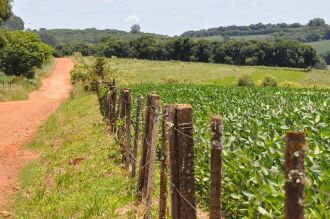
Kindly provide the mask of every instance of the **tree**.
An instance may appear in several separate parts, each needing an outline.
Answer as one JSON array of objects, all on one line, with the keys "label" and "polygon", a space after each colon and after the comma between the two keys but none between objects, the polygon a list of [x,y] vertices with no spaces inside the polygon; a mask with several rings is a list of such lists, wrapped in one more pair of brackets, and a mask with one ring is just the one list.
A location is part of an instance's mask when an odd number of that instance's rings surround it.
[{"label": "tree", "polygon": [[315,42],[320,40],[321,36],[319,34],[315,33],[312,33],[306,36],[306,40],[309,42]]},{"label": "tree", "polygon": [[328,40],[330,40],[330,29],[328,29],[324,34],[323,39]]},{"label": "tree", "polygon": [[210,62],[211,56],[212,54],[212,50],[210,41],[204,40],[200,40],[195,44],[194,51],[194,56],[196,60],[196,61],[203,62]]},{"label": "tree", "polygon": [[13,15],[3,24],[3,26],[5,29],[14,30],[24,30],[24,22],[21,17],[20,17]]},{"label": "tree", "polygon": [[40,37],[42,42],[43,42],[53,47],[55,47],[57,45],[57,41],[56,37],[52,34],[48,32],[44,31],[40,31],[42,32],[38,32],[38,34]]},{"label": "tree", "polygon": [[325,26],[325,24],[326,24],[324,19],[319,18],[315,18],[311,20],[310,20],[308,24],[308,26],[314,27],[317,26]]},{"label": "tree", "polygon": [[28,78],[33,78],[35,74],[35,69],[40,67],[48,60],[51,55],[52,49],[47,45],[42,43],[40,39],[36,34],[29,32],[17,31],[9,33],[7,41],[3,48],[0,52],[0,68],[8,75],[13,75],[18,76],[22,75]]},{"label": "tree", "polygon": [[134,24],[131,28],[131,33],[135,34],[136,33],[140,33],[141,32],[141,28],[140,25],[136,24]]},{"label": "tree", "polygon": [[0,24],[3,24],[11,15],[12,14],[11,9],[11,4],[12,0],[0,0]]},{"label": "tree", "polygon": [[326,53],[321,55],[323,59],[324,59],[328,66],[329,64],[330,66],[330,52],[328,52]]}]

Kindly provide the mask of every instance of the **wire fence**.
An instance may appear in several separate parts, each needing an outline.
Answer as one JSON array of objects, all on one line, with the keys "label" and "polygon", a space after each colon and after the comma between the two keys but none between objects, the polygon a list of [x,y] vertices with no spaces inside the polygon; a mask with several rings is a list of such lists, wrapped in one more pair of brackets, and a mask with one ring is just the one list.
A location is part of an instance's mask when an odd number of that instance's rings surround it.
[{"label": "wire fence", "polygon": [[[146,106],[145,115],[143,112],[139,125],[144,131],[141,145],[149,150],[157,146],[151,143],[150,136],[151,133],[145,133],[145,128],[142,124],[147,125],[151,119],[149,114],[152,114],[156,120],[161,121],[165,120],[165,126],[169,129],[186,138],[191,140],[192,144],[197,143],[208,146],[206,147],[212,151],[213,145],[212,140],[200,139],[197,138],[192,135],[185,133],[186,129],[187,131],[196,130],[192,122],[176,123],[167,120],[165,113],[161,113],[160,109],[155,109],[149,106]],[[285,182],[286,189],[290,187],[293,191],[294,189],[296,193],[294,198],[299,200],[304,198],[303,193],[304,190],[310,190],[328,197],[330,201],[330,192],[326,192],[305,183],[292,180],[290,174],[275,172],[271,173],[277,177],[286,177]],[[120,107],[126,106],[127,101],[120,96],[117,109],[116,109],[115,118],[106,118],[110,121],[116,120],[116,123],[109,123],[116,132],[114,133],[116,140],[122,143],[123,136],[130,135],[132,133],[125,133],[125,129],[123,129],[124,133],[118,131],[120,127],[124,127],[128,120],[125,116],[128,114],[127,110],[132,110],[125,108],[122,116],[120,113]],[[192,210],[197,213],[196,203],[200,205],[194,198],[192,203],[191,197],[185,196],[178,186],[171,182],[170,185],[171,194],[176,192],[187,205]],[[297,209],[292,210],[293,204],[286,199],[285,204],[285,211],[286,218],[295,218],[293,217],[287,217],[295,213],[301,215],[305,214],[303,210]],[[122,153],[127,154],[130,159],[137,163],[142,160],[137,158],[137,154],[133,154],[129,149],[123,147]],[[140,163],[139,171],[141,175],[145,168],[150,166],[151,162],[155,161],[149,158],[144,163]],[[305,173],[301,166],[290,166],[292,171],[298,171],[302,175],[299,177],[306,178]],[[133,129],[139,126],[132,118],[129,118],[129,124]],[[299,191],[292,187],[292,184],[303,184],[303,189]],[[293,162],[291,158],[285,162],[286,166],[297,163],[297,159]],[[147,208],[144,218],[150,218],[150,209]],[[293,144],[299,145],[306,144],[302,141],[298,142],[293,138]],[[145,197],[142,201],[147,203],[151,197]],[[203,107],[199,108],[206,114],[210,114]],[[118,104],[116,103],[108,103],[114,107]],[[110,92],[114,88],[116,88],[114,83],[111,87]],[[222,146],[217,146],[217,150],[222,150]],[[148,173],[152,175],[154,173],[148,172],[147,176],[139,176],[142,177],[148,177]],[[137,135],[142,135],[139,131],[134,134]],[[221,208],[218,215],[221,219]],[[105,104],[101,100],[99,104]],[[210,217],[210,218],[214,219],[219,217]],[[156,142],[154,138],[152,142]],[[146,152],[150,154],[150,151]],[[251,160],[250,163],[252,167]]]}]

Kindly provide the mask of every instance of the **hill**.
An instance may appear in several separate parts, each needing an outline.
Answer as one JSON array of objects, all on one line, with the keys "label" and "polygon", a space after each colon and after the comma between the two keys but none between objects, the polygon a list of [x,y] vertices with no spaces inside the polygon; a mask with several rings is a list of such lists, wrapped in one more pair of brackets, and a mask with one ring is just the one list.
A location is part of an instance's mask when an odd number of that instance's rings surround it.
[{"label": "hill", "polygon": [[330,51],[330,40],[324,40],[316,42],[305,43],[311,46],[316,49],[319,54],[324,54]]},{"label": "hill", "polygon": [[137,33],[132,33],[124,31],[111,29],[99,30],[95,28],[81,29],[52,29],[48,30],[44,28],[37,30],[30,30],[37,34],[41,37],[42,41],[47,43],[52,46],[77,42],[98,43],[104,38],[110,37],[124,39],[134,39],[138,38],[142,36],[159,36],[156,34],[139,32]]},{"label": "hill", "polygon": [[238,26],[234,25],[225,27],[219,26],[221,27],[211,28],[206,30],[190,31],[185,32],[180,36],[189,37],[204,38],[214,40],[214,39],[221,40],[225,37],[226,38],[231,37],[243,39],[254,39],[259,38],[256,36],[261,36],[261,38],[276,38],[293,39],[297,40],[301,42],[315,42],[323,39],[326,37],[325,34],[330,27],[326,24],[324,20],[319,18],[315,18],[305,25],[297,23],[289,24],[284,23],[274,24],[264,24],[260,23],[256,24],[252,24],[248,26]]}]

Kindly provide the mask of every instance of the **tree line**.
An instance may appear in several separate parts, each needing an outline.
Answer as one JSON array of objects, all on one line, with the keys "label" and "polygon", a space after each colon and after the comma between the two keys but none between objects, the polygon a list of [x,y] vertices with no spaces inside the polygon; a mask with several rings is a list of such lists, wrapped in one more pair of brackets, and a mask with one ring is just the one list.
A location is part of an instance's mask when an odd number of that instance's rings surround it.
[{"label": "tree line", "polygon": [[126,40],[115,38],[104,38],[100,44],[76,43],[58,46],[55,50],[54,55],[59,57],[72,55],[75,52],[79,52],[85,56],[98,56],[111,57],[115,56],[121,58],[130,58],[154,60],[170,60],[226,64],[239,65],[248,65],[271,66],[305,68],[310,67],[325,68],[324,60],[318,55],[315,49],[308,45],[299,44],[297,41],[278,39],[274,41],[258,40],[243,41],[231,40],[224,42],[211,42],[207,40],[200,40],[196,41],[189,38],[180,37],[170,38],[164,38],[145,36],[139,38],[130,40]]},{"label": "tree line", "polygon": [[326,23],[324,19],[318,18],[314,18],[307,23],[309,24],[303,25],[298,23],[288,24],[284,23],[274,24],[264,24],[260,23],[256,24],[252,24],[248,26],[239,26],[233,25],[225,27],[219,26],[221,27],[206,29],[208,30],[191,31],[187,31],[180,36],[187,37],[204,37],[217,36],[230,37],[235,36],[258,35],[268,35],[269,38],[276,38],[278,37],[298,40],[302,42],[313,42],[318,41],[324,39],[328,39],[326,33],[330,28]]}]

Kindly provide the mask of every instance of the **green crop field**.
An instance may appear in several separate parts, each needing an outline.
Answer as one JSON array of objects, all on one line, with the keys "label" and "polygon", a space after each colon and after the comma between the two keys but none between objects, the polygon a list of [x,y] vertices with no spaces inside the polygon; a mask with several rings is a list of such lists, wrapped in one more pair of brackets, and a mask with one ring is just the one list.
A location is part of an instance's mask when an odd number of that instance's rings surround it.
[{"label": "green crop field", "polygon": [[[197,63],[170,61],[151,61],[145,60],[123,59],[113,58],[108,60],[109,65],[111,70],[112,76],[117,78],[120,84],[125,85],[135,83],[181,83],[204,84],[229,85],[235,85],[238,77],[244,74],[250,74],[256,82],[260,81],[265,75],[271,75],[281,83],[287,81],[296,83],[304,87],[311,87],[315,86],[326,87],[330,87],[330,73],[325,70],[316,70],[306,71],[306,69],[279,68],[271,67],[257,67],[225,65],[217,64]],[[77,61],[81,63],[85,63],[91,65],[95,59],[91,57],[87,58],[80,57],[76,57]]]},{"label": "green crop field", "polygon": [[284,193],[283,189],[284,181],[284,133],[289,130],[304,130],[307,136],[308,146],[306,165],[307,178],[306,193],[306,206],[308,218],[330,218],[330,200],[328,192],[330,188],[330,103],[330,90],[297,89],[257,88],[226,87],[207,85],[163,85],[141,84],[130,87],[135,98],[139,94],[146,96],[149,92],[154,92],[160,95],[162,104],[171,103],[187,103],[192,104],[194,113],[195,141],[195,171],[197,183],[197,194],[201,206],[208,206],[210,174],[210,119],[213,114],[220,114],[224,116],[224,137],[223,172],[223,213],[230,218],[276,218],[283,216]]},{"label": "green crop field", "polygon": [[318,51],[318,53],[322,54],[330,51],[330,40],[323,40],[325,41],[321,41],[308,43],[306,44],[310,45]]}]

